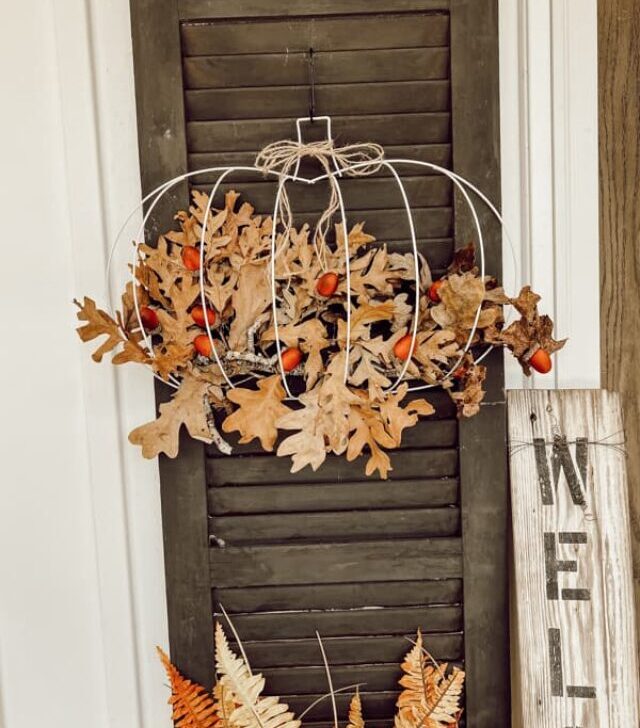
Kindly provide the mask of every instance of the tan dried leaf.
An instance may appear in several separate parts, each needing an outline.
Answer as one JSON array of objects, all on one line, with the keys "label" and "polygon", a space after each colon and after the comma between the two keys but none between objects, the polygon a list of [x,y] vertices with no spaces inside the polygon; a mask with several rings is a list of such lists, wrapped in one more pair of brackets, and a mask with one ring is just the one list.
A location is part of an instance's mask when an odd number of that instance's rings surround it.
[{"label": "tan dried leaf", "polygon": [[426,399],[416,399],[408,402],[404,408],[399,404],[408,393],[408,384],[404,383],[398,387],[395,393],[387,393],[378,405],[381,414],[383,425],[392,438],[394,443],[393,447],[397,447],[401,444],[402,434],[404,429],[412,427],[418,422],[418,416],[428,416],[435,412],[434,408]]},{"label": "tan dried leaf", "polygon": [[271,452],[277,439],[277,421],[290,411],[283,403],[285,392],[279,374],[258,380],[258,389],[254,390],[238,387],[229,391],[227,395],[228,399],[239,407],[223,421],[222,430],[227,433],[238,431],[241,435],[239,442],[245,444],[258,437],[264,450]]},{"label": "tan dried leaf", "polygon": [[349,428],[353,433],[349,440],[346,457],[348,461],[352,461],[363,453],[364,448],[368,447],[370,452],[365,471],[367,476],[372,475],[377,469],[382,479],[387,479],[388,473],[392,468],[389,456],[381,447],[393,448],[395,444],[394,439],[386,431],[379,411],[373,409],[366,398],[362,398],[360,406],[351,406],[349,416]]},{"label": "tan dried leaf", "polygon": [[[441,302],[431,309],[431,317],[444,329],[449,329],[459,332],[468,331],[473,325],[478,309],[482,302],[485,294],[485,287],[483,281],[470,272],[460,274],[452,274],[446,279],[438,291]],[[482,325],[489,325],[490,322]]]},{"label": "tan dried leaf", "polygon": [[181,427],[185,426],[191,437],[207,443],[211,442],[205,407],[205,397],[211,396],[210,384],[187,372],[182,380],[179,388],[173,395],[171,400],[159,406],[159,418],[134,429],[129,435],[129,440],[132,444],[141,446],[143,457],[150,459],[163,452],[170,458],[176,458],[179,448],[179,434]]},{"label": "tan dried leaf", "polygon": [[276,424],[279,429],[292,430],[299,430],[299,432],[284,439],[279,446],[277,452],[278,456],[292,456],[292,473],[297,472],[309,464],[315,472],[326,459],[326,452],[324,435],[321,429],[321,414],[318,402],[318,389],[305,393],[300,396],[302,408],[290,411],[278,420]]},{"label": "tan dried leaf", "polygon": [[235,315],[231,324],[228,341],[229,348],[234,351],[244,351],[246,347],[246,338],[248,330],[271,303],[271,292],[268,279],[266,263],[243,265],[239,272],[238,283],[232,295],[232,304]]},{"label": "tan dried leaf", "polygon": [[82,341],[87,342],[106,335],[106,339],[92,355],[93,361],[100,362],[105,354],[114,351],[119,345],[124,348],[113,357],[113,364],[120,364],[128,362],[148,363],[148,355],[136,341],[128,338],[114,319],[109,316],[105,311],[97,308],[96,303],[86,296],[82,304],[77,300],[73,301],[79,309],[77,316],[78,320],[87,322],[84,326],[78,327],[77,331]]},{"label": "tan dried leaf", "polygon": [[485,394],[482,386],[486,376],[486,366],[474,364],[466,364],[464,368],[464,375],[460,381],[461,385],[461,391],[449,391],[451,398],[456,402],[459,414],[466,417],[471,417],[478,413],[480,409],[480,404],[484,398]]}]

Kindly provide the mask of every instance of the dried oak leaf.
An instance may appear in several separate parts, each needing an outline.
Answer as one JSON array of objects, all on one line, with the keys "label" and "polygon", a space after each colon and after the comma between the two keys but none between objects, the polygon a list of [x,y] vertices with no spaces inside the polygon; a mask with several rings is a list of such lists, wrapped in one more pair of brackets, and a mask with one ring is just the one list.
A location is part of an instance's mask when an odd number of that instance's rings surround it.
[{"label": "dried oak leaf", "polygon": [[78,327],[77,331],[82,341],[87,342],[102,336],[108,337],[92,355],[93,361],[100,362],[105,354],[113,351],[119,346],[124,347],[112,359],[113,364],[120,364],[128,362],[147,363],[149,359],[144,349],[134,340],[127,337],[115,320],[104,311],[97,308],[96,302],[85,296],[82,303],[74,299],[74,302],[79,309],[76,317],[81,321],[87,322],[84,326]]},{"label": "dried oak leaf", "polygon": [[320,420],[321,420],[320,429],[330,450],[338,455],[344,453],[349,443],[349,415],[351,406],[359,402],[360,398],[349,389],[344,383],[344,370],[346,353],[342,351],[333,357],[328,366],[325,375],[318,386],[319,390]]},{"label": "dried oak leaf", "polygon": [[[350,341],[355,342],[362,338],[369,339],[369,330],[368,326],[372,323],[383,321],[389,321],[393,319],[395,312],[395,305],[394,300],[389,300],[382,302],[367,302],[365,298],[361,297],[358,300],[358,304],[351,316],[351,332]],[[338,322],[338,340],[343,346],[346,342],[346,323],[342,318]]]},{"label": "dried oak leaf", "polygon": [[[367,349],[362,344],[357,344],[352,348],[350,360],[352,365],[358,363],[349,378],[349,383],[357,387],[361,386],[366,382],[368,383],[369,397],[373,399],[377,399],[383,396],[383,390],[387,387],[391,385],[391,381],[384,372],[380,370],[380,364],[379,357],[375,354]],[[376,340],[382,340],[382,337],[376,337]]]},{"label": "dried oak leaf", "polygon": [[472,271],[475,267],[475,245],[473,241],[464,246],[455,250],[452,261],[448,267],[447,272],[449,274],[466,273],[464,272]]},{"label": "dried oak leaf", "polygon": [[441,365],[448,365],[451,360],[458,357],[460,353],[460,349],[454,331],[446,330],[431,329],[418,332],[412,358],[421,365],[423,374],[431,381],[443,372]]},{"label": "dried oak leaf", "polygon": [[184,376],[179,388],[173,395],[171,400],[160,405],[158,418],[135,429],[129,435],[129,442],[142,447],[142,453],[145,458],[152,458],[162,452],[171,458],[176,458],[179,448],[179,434],[181,427],[185,426],[191,437],[208,443],[212,441],[210,435],[205,407],[205,397],[214,398],[216,402],[221,400],[221,393],[214,390],[208,382],[187,371]]},{"label": "dried oak leaf", "polygon": [[412,427],[418,422],[418,416],[428,416],[435,412],[434,406],[424,399],[416,399],[408,402],[404,408],[399,405],[406,395],[408,390],[408,384],[404,383],[393,393],[387,393],[378,405],[384,426],[394,441],[394,447],[401,445],[402,434],[405,428]]},{"label": "dried oak leaf", "polygon": [[285,393],[279,374],[258,380],[258,390],[253,390],[241,387],[230,390],[227,394],[228,399],[239,407],[223,421],[222,430],[227,433],[238,431],[241,435],[239,442],[244,445],[257,437],[260,441],[262,448],[267,451],[272,451],[277,438],[277,421],[291,410],[283,404]]},{"label": "dried oak leaf", "polygon": [[[325,326],[319,319],[313,318],[297,324],[289,324],[279,327],[278,331],[280,340],[285,343],[287,347],[298,347],[306,356],[304,364],[304,370],[307,388],[311,390],[317,381],[323,369],[322,351],[330,345]],[[260,337],[263,342],[273,341],[275,331],[272,326]]]},{"label": "dried oak leaf", "polygon": [[368,446],[370,453],[365,470],[367,476],[372,475],[377,469],[382,479],[387,479],[388,473],[392,468],[389,456],[381,447],[393,448],[395,444],[393,437],[386,431],[379,411],[374,410],[366,398],[362,398],[359,406],[351,406],[349,414],[349,428],[353,433],[349,439],[346,457],[348,461],[352,461],[363,453],[364,448]]},{"label": "dried oak leaf", "polygon": [[319,391],[317,387],[315,390],[304,393],[300,397],[300,402],[303,406],[296,410],[291,410],[276,422],[278,428],[288,430],[300,430],[296,434],[286,437],[279,446],[277,452],[277,456],[292,456],[292,473],[297,472],[309,464],[315,472],[326,459],[326,451],[324,434],[321,430],[321,411],[318,403]]},{"label": "dried oak leaf", "polygon": [[[376,250],[370,250],[364,255],[352,262],[350,269],[351,290],[358,295],[365,296],[369,295],[369,288],[380,294],[389,295],[393,294],[393,287],[390,281],[400,278],[400,271],[389,269],[386,245]],[[346,280],[341,282],[339,290],[346,291]]]},{"label": "dried oak leaf", "polygon": [[459,391],[449,391],[450,396],[456,403],[459,414],[466,417],[470,417],[475,415],[479,412],[480,404],[484,398],[485,394],[482,385],[486,377],[486,366],[475,364],[469,364],[465,366],[463,378],[462,376],[461,385],[462,389]]},{"label": "dried oak leaf", "polygon": [[531,375],[531,369],[528,363],[528,357],[539,347],[551,354],[563,347],[567,340],[556,340],[552,337],[553,327],[553,321],[546,315],[539,315],[537,308],[540,296],[532,291],[529,286],[525,286],[520,292],[517,298],[510,300],[522,317],[513,322],[506,328],[500,331],[491,326],[485,333],[485,337],[488,342],[507,346],[519,361],[526,375]]},{"label": "dried oak leaf", "polygon": [[[464,337],[473,326],[477,313],[478,308],[483,302],[485,295],[485,286],[483,281],[472,273],[468,272],[461,274],[452,274],[443,283],[438,292],[441,302],[431,309],[431,317],[444,329],[449,329],[455,331],[459,338]],[[500,310],[493,306],[481,310],[477,325],[480,328],[485,328],[495,322]]]},{"label": "dried oak leaf", "polygon": [[271,303],[271,293],[267,273],[267,263],[259,264],[244,264],[240,270],[237,285],[232,295],[232,304],[235,314],[230,327],[228,342],[229,348],[234,351],[244,351],[246,347],[246,341],[247,333],[258,317]]},{"label": "dried oak leaf", "polygon": [[[376,238],[364,232],[364,227],[365,223],[361,222],[354,225],[348,233],[348,237],[349,249],[353,255],[360,247],[369,243],[375,242]],[[344,241],[343,228],[342,224],[335,224],[336,245],[338,250],[343,252],[344,248]]]}]

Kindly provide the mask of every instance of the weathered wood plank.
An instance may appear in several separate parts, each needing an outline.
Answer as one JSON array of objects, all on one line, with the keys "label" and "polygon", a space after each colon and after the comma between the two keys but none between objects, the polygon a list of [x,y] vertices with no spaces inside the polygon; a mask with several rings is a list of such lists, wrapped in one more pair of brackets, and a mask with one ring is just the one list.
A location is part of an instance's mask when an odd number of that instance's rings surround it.
[{"label": "weathered wood plank", "polygon": [[[435,420],[430,417],[420,421],[412,428],[406,430],[403,434],[402,448],[421,448],[456,447],[458,436],[458,424],[456,420]],[[238,444],[238,437],[233,433],[225,433],[225,438],[233,446],[233,455],[265,454],[258,440],[242,445]],[[226,458],[230,456],[221,454],[214,444],[207,448],[207,454],[211,457],[219,457]],[[220,429],[226,415],[222,414],[215,420]],[[291,433],[282,431],[278,442]],[[431,394],[427,391],[426,398],[431,402]]]},{"label": "weathered wood plank", "polygon": [[[206,493],[203,445],[183,434],[180,439],[180,459],[171,460],[163,456],[159,460],[168,628],[171,657],[189,677],[210,688],[213,682],[213,636],[211,628],[211,599],[206,518]],[[142,194],[146,194],[167,179],[186,171],[186,155],[179,31],[176,0],[132,0],[130,5]],[[187,184],[174,186],[155,209],[146,230],[147,239],[155,241],[159,232],[171,227],[175,210],[183,207],[188,200]],[[168,388],[158,384],[155,397],[159,403],[169,398]]]},{"label": "weathered wood plank", "polygon": [[631,532],[636,598],[636,615],[640,631],[640,527],[640,455],[640,379],[637,367],[640,360],[640,337],[628,333],[640,331],[640,307],[636,304],[640,298],[640,249],[637,232],[640,228],[640,207],[636,203],[640,193],[640,166],[628,162],[640,158],[640,97],[636,91],[640,82],[640,50],[639,46],[640,6],[635,0],[611,0],[598,3],[598,77],[600,189],[600,330],[602,386],[620,393],[625,406],[624,419],[627,444],[627,462],[632,528]]},{"label": "weathered wood plank", "polygon": [[[386,159],[407,158],[432,163],[447,168],[451,168],[451,146],[447,144],[410,144],[406,145],[385,145]],[[193,171],[220,166],[241,166],[254,165],[257,150],[247,151],[215,151],[195,153],[191,151],[188,156],[189,170]],[[398,166],[399,173],[403,176],[429,175],[435,173],[427,168],[407,164]],[[237,172],[232,175],[233,182],[251,182],[262,178],[261,172],[256,171],[250,172]],[[301,166],[301,174],[311,176],[318,173],[317,165],[311,168],[303,162]],[[392,173],[384,168],[374,176],[388,176]]]},{"label": "weathered wood plank", "polygon": [[[362,17],[352,16],[315,18],[313,22],[303,18],[289,18],[285,20],[254,21],[250,26],[244,21],[183,23],[181,27],[182,52],[184,56],[271,53],[281,54],[301,52],[306,53],[310,47],[324,51],[341,50],[404,48],[416,48],[448,45],[449,33],[449,22],[447,14],[420,14],[387,15],[383,18],[374,15]],[[380,32],[380,23],[384,21],[384,32]]]},{"label": "weathered wood plank", "polygon": [[[446,111],[450,108],[450,90],[448,81],[395,81],[378,83],[374,82],[367,83],[365,93],[361,84],[318,85],[315,92],[316,109],[331,110],[332,115],[347,115],[357,111],[360,115],[388,113],[420,113]],[[187,119],[191,121],[224,120],[293,117],[307,113],[309,98],[308,88],[301,86],[277,86],[269,87],[189,90],[184,93]],[[354,96],[358,97],[358,104],[354,106]]]},{"label": "weathered wood plank", "polygon": [[[408,633],[391,636],[372,635],[349,637],[322,637],[329,664],[333,668],[338,665],[389,662],[398,665],[410,647],[409,639],[415,639],[415,634]],[[289,640],[242,641],[253,668],[317,665],[319,658],[318,641],[314,638]],[[463,638],[461,632],[445,633],[432,633],[423,633],[426,646],[435,658],[441,660],[460,660],[463,654]]]},{"label": "weathered wood plank", "polygon": [[509,393],[509,431],[512,454],[510,459],[520,667],[520,683],[527,688],[520,695],[524,724],[549,728],[561,725],[638,725],[638,664],[633,598],[626,470],[623,443],[623,425],[618,395],[601,390],[523,391]]},{"label": "weathered wood plank", "polygon": [[300,584],[309,583],[310,579],[319,584],[386,580],[391,573],[398,580],[457,578],[462,575],[461,540],[456,538],[437,538],[351,543],[251,546],[210,549],[211,579],[219,586],[246,586]]},{"label": "weathered wood plank", "polygon": [[459,631],[462,626],[462,607],[456,605],[393,608],[375,608],[298,612],[255,613],[235,615],[232,620],[243,640],[269,640],[276,636],[280,639],[307,638],[317,630],[321,635],[327,637],[367,635],[402,635],[415,632],[419,627],[427,632],[446,632]]},{"label": "weathered wood plank", "polygon": [[351,541],[365,538],[420,537],[453,536],[458,535],[460,526],[460,510],[454,506],[441,508],[389,509],[377,511],[330,511],[286,514],[278,513],[209,517],[209,535],[216,542],[221,540],[228,545],[239,545],[276,542],[325,541],[336,539],[342,541]]},{"label": "weathered wood plank", "polygon": [[[266,483],[300,482],[315,483],[335,480],[336,482],[371,481],[365,474],[364,469],[365,462],[362,457],[348,463],[344,457],[329,455],[322,467],[316,471],[306,468],[293,476],[290,473],[290,459],[266,454],[246,456],[207,459],[207,481],[209,485]],[[449,477],[457,475],[458,461],[458,452],[454,449],[434,449],[432,450],[414,450],[390,452],[391,461],[394,469],[390,473],[390,480],[420,477]]]},{"label": "weathered wood plank", "polygon": [[[344,198],[346,209],[366,210],[384,208],[403,208],[403,203],[399,187],[395,179],[383,178],[347,178],[339,182]],[[440,176],[420,176],[418,177],[405,177],[402,182],[412,208],[441,207],[452,206],[452,186],[449,180]],[[305,183],[286,185],[293,213],[317,212],[323,210],[328,203],[331,188],[327,182],[320,182],[311,186]],[[249,201],[258,211],[272,213],[278,184],[276,180],[268,180],[242,184],[242,199]],[[222,184],[214,199],[214,207],[223,207],[224,193],[236,187],[236,182]],[[219,175],[213,174],[206,182],[201,179],[194,180],[194,186],[208,193]]]},{"label": "weathered wood plank", "polygon": [[[363,684],[368,690],[377,691],[387,691],[398,690],[398,681],[402,674],[399,663],[389,664],[349,665],[336,665],[331,667],[331,673],[333,684],[336,689],[357,683]],[[324,666],[317,666],[273,668],[261,670],[269,686],[269,690],[276,694],[280,694],[285,690],[294,691],[299,694],[314,693],[318,691],[318,687],[326,682],[326,674]],[[320,652],[316,642],[316,653]],[[407,649],[405,642],[405,654]]]},{"label": "weathered wood plank", "polygon": [[[466,719],[468,728],[490,728],[511,724],[508,612],[507,532],[508,524],[508,484],[506,460],[506,432],[502,354],[496,351],[488,361],[487,395],[480,414],[460,424],[460,465],[464,486],[461,494],[463,518],[466,688]],[[498,42],[498,0],[452,0],[450,17],[453,161],[453,170],[470,180],[481,180],[482,191],[499,207],[500,177],[499,156],[500,140]],[[502,256],[499,230],[487,208],[478,210],[485,240],[487,270],[500,278]],[[477,237],[469,211],[459,194],[455,196],[455,239],[460,246]]]},{"label": "weathered wood plank", "polygon": [[[278,4],[257,0],[234,0],[233,4],[225,0],[178,0],[179,15],[182,20],[217,18],[240,18],[238,19],[269,17],[344,15],[345,5],[343,0],[290,0],[286,4]],[[390,13],[432,11],[446,11],[450,6],[449,0],[349,0],[348,12],[352,14]]]},{"label": "weathered wood plank", "polygon": [[316,483],[310,488],[302,484],[248,485],[210,488],[208,492],[209,514],[222,515],[232,513],[256,513],[275,512],[279,513],[325,511],[329,505],[333,510],[349,510],[365,507],[370,509],[399,507],[403,508],[438,507],[457,503],[459,486],[457,479],[428,479],[398,480],[391,489],[385,481],[342,483]]},{"label": "weathered wood plank", "polygon": [[[363,714],[372,718],[386,718],[386,725],[392,725],[395,712],[395,705],[398,695],[398,689],[387,692],[367,692],[365,685],[359,689],[363,707]],[[316,694],[302,695],[282,695],[282,701],[287,703],[294,714],[299,714],[319,698],[323,697],[324,691]],[[311,721],[333,721],[333,713],[331,700],[325,699],[310,710],[306,717]],[[351,695],[340,693],[335,696],[338,716],[347,716]]]},{"label": "weathered wood plank", "polygon": [[328,584],[319,588],[315,585],[255,587],[241,588],[214,588],[212,596],[216,611],[221,603],[228,613],[292,610],[308,610],[352,608],[371,606],[419,606],[433,604],[454,604],[462,601],[462,582],[457,579],[443,579],[431,581],[409,581],[365,582],[354,584]]},{"label": "weathered wood plank", "polygon": [[[450,141],[450,117],[448,113],[439,113],[357,116],[335,117],[334,122],[335,135],[340,143],[352,141],[373,141],[383,145],[432,144],[442,144]],[[295,137],[295,122],[290,119],[256,119],[258,120],[189,122],[187,126],[187,141],[190,152],[233,151],[257,151],[273,141]]]},{"label": "weathered wood plank", "polygon": [[[447,79],[449,67],[449,48],[400,48],[391,50],[316,52],[314,58],[316,77],[324,83],[366,83],[370,82]],[[229,88],[302,85],[307,86],[309,74],[308,57],[302,53],[283,53],[234,56],[205,56],[187,57],[183,59],[183,71],[186,89]]]}]

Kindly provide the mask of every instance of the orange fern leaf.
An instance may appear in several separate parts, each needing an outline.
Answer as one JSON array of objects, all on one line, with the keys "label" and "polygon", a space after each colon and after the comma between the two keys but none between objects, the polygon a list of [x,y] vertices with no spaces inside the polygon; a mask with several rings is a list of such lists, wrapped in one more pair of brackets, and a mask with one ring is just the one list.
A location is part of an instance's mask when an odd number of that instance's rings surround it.
[{"label": "orange fern leaf", "polygon": [[168,676],[172,693],[168,703],[172,706],[172,717],[176,728],[215,728],[220,722],[217,715],[217,705],[204,687],[185,678],[171,662],[168,656],[158,647],[157,651]]},{"label": "orange fern leaf", "polygon": [[416,643],[406,656],[401,666],[405,674],[400,678],[400,685],[404,688],[397,701],[398,712],[396,728],[445,728],[458,725],[461,713],[460,702],[466,673],[455,667],[447,677],[447,663],[439,664],[423,649],[422,634],[418,631]]},{"label": "orange fern leaf", "polygon": [[362,713],[362,705],[359,691],[357,691],[350,701],[348,718],[350,719],[346,728],[365,728],[365,724]]}]

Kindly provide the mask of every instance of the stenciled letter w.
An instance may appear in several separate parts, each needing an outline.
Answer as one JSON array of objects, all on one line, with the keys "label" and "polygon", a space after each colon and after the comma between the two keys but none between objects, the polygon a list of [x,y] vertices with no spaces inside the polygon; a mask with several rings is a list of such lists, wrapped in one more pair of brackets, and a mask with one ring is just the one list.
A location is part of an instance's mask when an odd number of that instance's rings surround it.
[{"label": "stenciled letter w", "polygon": [[585,495],[581,482],[586,486],[588,447],[587,438],[576,438],[576,456],[577,470],[570,453],[566,437],[561,435],[555,435],[552,446],[551,461],[551,471],[553,478],[553,489],[546,452],[546,441],[542,438],[533,438],[537,471],[543,505],[554,505],[554,487],[557,492],[560,474],[563,470],[574,505],[586,507]]}]

